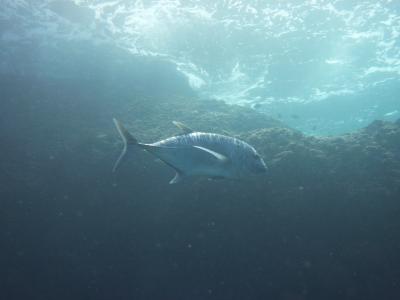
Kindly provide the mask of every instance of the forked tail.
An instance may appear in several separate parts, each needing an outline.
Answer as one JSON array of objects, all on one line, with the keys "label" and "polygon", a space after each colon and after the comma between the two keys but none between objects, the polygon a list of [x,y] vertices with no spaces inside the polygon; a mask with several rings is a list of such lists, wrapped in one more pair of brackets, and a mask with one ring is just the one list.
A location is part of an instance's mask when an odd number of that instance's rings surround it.
[{"label": "forked tail", "polygon": [[114,118],[113,120],[116,127],[123,141],[123,148],[121,153],[114,166],[112,171],[115,172],[122,162],[126,156],[127,150],[128,150],[128,146],[134,145],[138,145],[138,142],[129,132],[118,120]]}]

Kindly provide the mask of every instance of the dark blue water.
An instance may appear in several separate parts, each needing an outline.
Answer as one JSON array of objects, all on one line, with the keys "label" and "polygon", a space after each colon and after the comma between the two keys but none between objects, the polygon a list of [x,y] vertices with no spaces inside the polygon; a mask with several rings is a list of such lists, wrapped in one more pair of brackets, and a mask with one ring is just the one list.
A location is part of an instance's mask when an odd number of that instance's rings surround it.
[{"label": "dark blue water", "polygon": [[[0,299],[276,299],[280,300],[337,299],[400,299],[400,209],[399,36],[400,28],[399,5],[394,1],[125,1],[2,1],[0,12]],[[123,146],[112,123],[112,117],[118,117],[141,142],[151,142],[180,133],[171,122],[176,119],[196,130],[225,134],[241,138],[255,147],[270,168],[267,175],[239,181],[191,178],[177,185],[168,185],[175,172],[146,152],[136,151],[115,175],[110,171]]]}]

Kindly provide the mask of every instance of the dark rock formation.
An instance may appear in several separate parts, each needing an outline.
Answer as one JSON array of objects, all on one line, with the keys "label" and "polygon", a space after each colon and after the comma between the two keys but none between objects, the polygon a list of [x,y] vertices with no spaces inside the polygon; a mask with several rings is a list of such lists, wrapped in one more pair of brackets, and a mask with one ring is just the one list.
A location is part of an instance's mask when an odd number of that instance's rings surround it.
[{"label": "dark rock formation", "polygon": [[359,132],[336,137],[318,137],[306,136],[299,132],[288,128],[273,128],[259,129],[240,136],[256,147],[262,153],[271,169],[271,179],[276,179],[287,185],[293,184],[304,185],[314,189],[316,185],[335,185],[338,189],[352,193],[359,191],[367,192],[372,190],[387,193],[399,192],[400,182],[400,127],[398,123],[376,121]]}]

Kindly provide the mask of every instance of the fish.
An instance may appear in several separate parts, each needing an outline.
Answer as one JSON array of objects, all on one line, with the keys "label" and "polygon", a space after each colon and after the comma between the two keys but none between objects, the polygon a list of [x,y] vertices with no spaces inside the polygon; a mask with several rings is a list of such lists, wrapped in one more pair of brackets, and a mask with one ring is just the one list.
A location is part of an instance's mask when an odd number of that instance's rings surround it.
[{"label": "fish", "polygon": [[180,182],[190,176],[196,176],[205,177],[213,179],[237,179],[248,178],[254,175],[263,174],[267,172],[267,167],[263,159],[253,147],[247,143],[237,138],[215,133],[198,132],[193,130],[180,122],[173,121],[173,124],[179,128],[182,133],[150,144],[140,143],[115,117],[113,120],[117,130],[123,142],[123,150],[115,163],[112,171],[115,173],[130,150],[136,148],[140,148],[145,150],[172,168],[176,171],[175,177],[168,183],[173,184]]}]

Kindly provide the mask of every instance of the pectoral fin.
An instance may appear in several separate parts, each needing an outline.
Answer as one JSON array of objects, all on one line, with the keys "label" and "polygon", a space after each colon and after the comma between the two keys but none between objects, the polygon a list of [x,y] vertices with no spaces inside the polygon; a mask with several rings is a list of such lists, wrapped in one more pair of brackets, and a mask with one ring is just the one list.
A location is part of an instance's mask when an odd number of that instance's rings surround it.
[{"label": "pectoral fin", "polygon": [[159,146],[148,144],[140,144],[140,146],[161,160],[168,165],[176,170],[177,174],[170,182],[172,184],[180,182],[184,177],[195,173],[202,169],[207,169],[219,168],[224,163],[230,161],[227,157],[210,149],[198,146],[170,147]]},{"label": "pectoral fin", "polygon": [[215,157],[218,161],[222,162],[226,162],[230,159],[224,155],[209,149],[204,147],[198,146],[193,146],[193,147],[201,150],[206,152]]},{"label": "pectoral fin", "polygon": [[140,146],[160,159],[169,164],[175,161],[184,161],[188,159],[193,162],[203,163],[210,162],[225,162],[229,160],[225,155],[219,153],[204,147],[198,146],[171,147],[158,146],[147,144],[140,144]]}]

